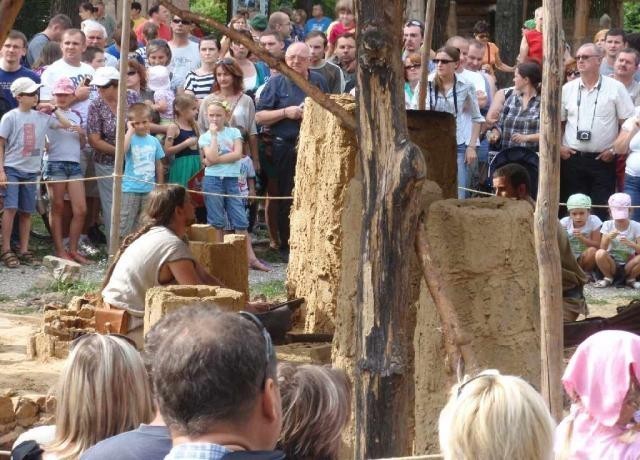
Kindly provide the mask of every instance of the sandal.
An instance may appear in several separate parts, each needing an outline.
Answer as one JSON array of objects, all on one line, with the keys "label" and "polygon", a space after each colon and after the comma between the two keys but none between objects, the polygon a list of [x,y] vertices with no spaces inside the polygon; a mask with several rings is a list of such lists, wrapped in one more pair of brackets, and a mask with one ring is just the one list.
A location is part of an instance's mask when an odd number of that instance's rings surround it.
[{"label": "sandal", "polygon": [[22,263],[29,266],[30,265],[35,265],[39,264],[39,262],[31,251],[24,251],[26,252],[17,254],[17,256],[21,263]]},{"label": "sandal", "polygon": [[608,278],[603,278],[595,283],[594,286],[594,287],[599,288],[603,288],[611,286],[613,282],[613,280]]},{"label": "sandal", "polygon": [[16,255],[12,250],[8,250],[0,255],[0,260],[7,268],[14,269],[20,266],[20,261]]}]

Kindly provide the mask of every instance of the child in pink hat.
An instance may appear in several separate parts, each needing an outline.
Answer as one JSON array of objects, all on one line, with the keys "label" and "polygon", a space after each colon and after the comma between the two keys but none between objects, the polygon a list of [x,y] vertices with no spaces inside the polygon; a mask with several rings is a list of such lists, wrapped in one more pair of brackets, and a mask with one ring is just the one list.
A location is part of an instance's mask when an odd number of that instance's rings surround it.
[{"label": "child in pink hat", "polygon": [[635,289],[640,289],[640,282],[636,281],[640,273],[640,256],[636,254],[640,253],[640,223],[629,219],[629,209],[631,205],[631,197],[625,193],[615,193],[608,200],[609,208],[612,219],[604,222],[600,231],[602,235],[601,248],[596,253],[596,265],[605,277],[596,283],[595,287],[606,287],[612,284],[617,273],[623,273],[627,285]]}]

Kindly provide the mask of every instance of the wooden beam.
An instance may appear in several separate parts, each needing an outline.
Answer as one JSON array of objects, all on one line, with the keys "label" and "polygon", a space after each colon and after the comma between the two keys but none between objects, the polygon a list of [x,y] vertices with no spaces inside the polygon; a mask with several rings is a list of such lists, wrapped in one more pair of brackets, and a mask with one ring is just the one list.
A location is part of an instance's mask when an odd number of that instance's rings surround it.
[{"label": "wooden beam", "polygon": [[11,29],[24,3],[24,0],[0,0],[0,12],[2,12],[2,21],[0,21],[0,46],[3,44]]},{"label": "wooden beam", "polygon": [[539,185],[534,221],[535,245],[539,268],[541,335],[541,391],[549,406],[552,414],[556,420],[561,420],[563,399],[561,379],[563,366],[563,327],[561,269],[560,257],[557,239],[558,224],[560,157],[559,148],[561,144],[561,97],[563,69],[563,44],[561,39],[562,23],[562,3],[555,0],[543,0],[543,16],[545,20],[543,47],[545,51],[541,98],[541,111]]},{"label": "wooden beam", "polygon": [[160,0],[159,3],[171,11],[171,13],[194,22],[207,24],[236,42],[243,44],[252,53],[261,59],[270,67],[275,69],[292,80],[302,91],[323,107],[335,115],[348,129],[356,130],[355,118],[343,108],[332,100],[329,96],[313,85],[283,62],[275,58],[252,40],[241,34],[237,31],[229,28],[213,19],[189,11],[183,10],[177,8],[166,0]]},{"label": "wooden beam", "polygon": [[586,41],[590,8],[590,0],[576,0],[576,5],[574,23],[574,38],[573,43],[575,50]]},{"label": "wooden beam", "polygon": [[419,84],[418,103],[418,110],[425,110],[426,102],[426,91],[428,76],[432,42],[435,13],[436,0],[428,0],[425,14],[423,44],[422,48],[421,69],[421,75]]},{"label": "wooden beam", "polygon": [[357,0],[355,4],[358,32],[357,106],[359,157],[362,170],[363,230],[361,237],[357,293],[355,305],[356,318],[355,421],[355,459],[362,459],[408,455],[412,452],[413,432],[408,422],[412,419],[413,403],[409,396],[413,381],[413,373],[408,358],[411,345],[408,339],[407,323],[410,307],[409,290],[411,265],[409,261],[414,247],[418,214],[421,210],[420,193],[426,170],[423,152],[409,140],[404,102],[401,53],[402,45],[401,34],[405,0]]}]

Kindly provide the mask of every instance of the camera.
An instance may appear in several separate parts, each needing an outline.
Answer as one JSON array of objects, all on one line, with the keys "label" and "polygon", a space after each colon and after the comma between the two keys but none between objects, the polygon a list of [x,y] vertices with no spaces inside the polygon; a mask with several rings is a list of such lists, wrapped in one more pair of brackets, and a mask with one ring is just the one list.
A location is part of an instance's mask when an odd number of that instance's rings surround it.
[{"label": "camera", "polygon": [[577,133],[577,139],[578,141],[587,142],[591,140],[591,131],[583,130],[578,130]]}]

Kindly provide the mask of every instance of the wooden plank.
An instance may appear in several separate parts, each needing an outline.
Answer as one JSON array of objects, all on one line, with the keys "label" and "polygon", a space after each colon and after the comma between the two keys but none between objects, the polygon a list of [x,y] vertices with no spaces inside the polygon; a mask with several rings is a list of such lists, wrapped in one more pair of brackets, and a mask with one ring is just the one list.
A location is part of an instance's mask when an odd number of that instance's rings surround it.
[{"label": "wooden plank", "polygon": [[543,68],[540,143],[540,172],[538,194],[534,222],[535,245],[539,268],[540,289],[541,345],[541,393],[549,405],[552,414],[556,420],[562,419],[562,406],[563,400],[561,379],[563,363],[563,328],[561,270],[560,256],[557,240],[558,225],[560,157],[559,148],[561,144],[561,120],[560,116],[563,67],[562,53],[563,45],[561,38],[562,24],[562,4],[554,0],[543,0],[545,26],[543,30],[544,38],[545,59]]},{"label": "wooden plank", "polygon": [[0,44],[4,44],[5,39],[12,28],[15,21],[23,5],[24,0],[0,0],[0,12],[2,12],[2,20],[0,23]]},{"label": "wooden plank", "polygon": [[427,5],[425,14],[423,44],[421,56],[421,75],[419,84],[418,109],[421,110],[425,110],[426,102],[426,91],[430,59],[430,54],[432,43],[433,30],[435,15],[436,0],[427,0]]}]

